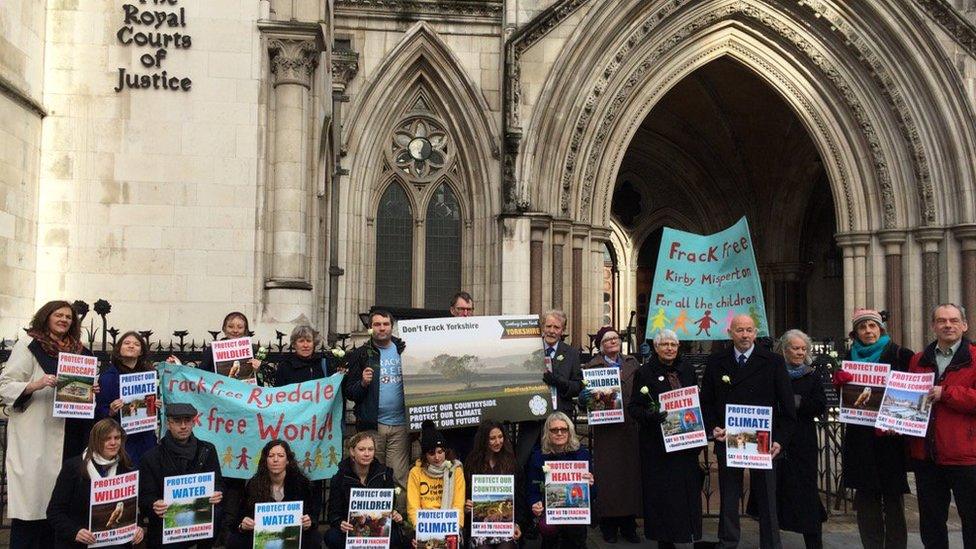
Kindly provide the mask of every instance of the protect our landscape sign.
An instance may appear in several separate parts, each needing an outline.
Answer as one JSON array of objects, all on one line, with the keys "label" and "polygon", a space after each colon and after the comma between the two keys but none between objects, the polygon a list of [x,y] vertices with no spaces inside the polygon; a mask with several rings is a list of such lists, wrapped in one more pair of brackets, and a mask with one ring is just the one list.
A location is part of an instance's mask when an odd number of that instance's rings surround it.
[{"label": "protect our landscape sign", "polygon": [[65,353],[59,353],[57,367],[57,377],[54,404],[53,417],[72,418],[94,418],[95,410],[94,386],[98,371],[97,357]]},{"label": "protect our landscape sign", "polygon": [[753,318],[760,336],[768,335],[763,294],[747,220],[743,217],[729,228],[711,235],[699,235],[668,228],[664,228],[648,306],[646,333],[648,340],[663,329],[672,329],[681,340],[719,340],[728,338],[727,330],[734,316],[745,314]]},{"label": "protect our landscape sign", "polygon": [[890,431],[909,436],[922,437],[926,435],[931,412],[931,400],[928,395],[934,384],[934,372],[922,373],[915,373],[892,371],[888,377],[888,381],[877,417],[876,428]]},{"label": "protect our landscape sign", "polygon": [[400,321],[398,325],[399,335],[407,345],[401,357],[408,422],[412,430],[419,430],[423,420],[430,419],[440,428],[477,426],[486,418],[513,421],[543,419],[552,409],[550,390],[542,381],[545,366],[538,315],[510,315],[506,316],[460,317]]}]

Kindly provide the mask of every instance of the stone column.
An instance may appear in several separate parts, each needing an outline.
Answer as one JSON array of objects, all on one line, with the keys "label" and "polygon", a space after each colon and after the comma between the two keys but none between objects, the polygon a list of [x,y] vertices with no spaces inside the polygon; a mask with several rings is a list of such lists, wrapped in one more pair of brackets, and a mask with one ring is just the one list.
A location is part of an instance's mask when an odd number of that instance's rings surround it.
[{"label": "stone column", "polygon": [[554,221],[552,224],[553,246],[552,253],[552,308],[565,309],[564,296],[564,289],[565,251],[566,245],[570,243],[570,237],[568,236],[571,230],[571,223],[566,221]]},{"label": "stone column", "polygon": [[501,264],[503,267],[501,271],[501,314],[524,314],[530,305],[531,221],[529,217],[516,214],[500,215]]},{"label": "stone column", "polygon": [[915,230],[914,239],[920,243],[922,250],[922,275],[923,313],[923,335],[928,333],[930,313],[940,301],[940,279],[939,248],[944,236],[945,230],[940,227],[924,227]]},{"label": "stone column", "polygon": [[541,219],[533,219],[531,229],[530,252],[530,304],[529,309],[531,313],[541,314],[543,311],[543,296],[544,244],[545,233],[548,226],[548,221]]},{"label": "stone column", "polygon": [[845,299],[844,300],[845,308],[844,314],[847,319],[855,307],[867,307],[867,284],[866,261],[867,248],[871,240],[870,232],[850,232],[848,233],[837,233],[836,238],[837,244],[842,248],[843,258]]},{"label": "stone column", "polygon": [[976,223],[955,226],[952,230],[955,237],[960,243],[962,286],[961,284],[962,298],[962,304],[967,310],[968,319],[972,322],[976,322],[976,283]]},{"label": "stone column", "polygon": [[904,337],[907,329],[905,312],[906,310],[903,291],[903,245],[907,238],[907,232],[903,230],[892,229],[879,232],[878,237],[884,248],[885,262],[885,301],[884,306],[890,315],[887,324],[887,331],[892,340],[900,344],[905,341]]},{"label": "stone column", "polygon": [[588,341],[584,341],[583,316],[583,250],[586,238],[585,233],[573,232],[572,237],[572,263],[571,318],[570,334],[573,344],[584,348],[588,345]]}]

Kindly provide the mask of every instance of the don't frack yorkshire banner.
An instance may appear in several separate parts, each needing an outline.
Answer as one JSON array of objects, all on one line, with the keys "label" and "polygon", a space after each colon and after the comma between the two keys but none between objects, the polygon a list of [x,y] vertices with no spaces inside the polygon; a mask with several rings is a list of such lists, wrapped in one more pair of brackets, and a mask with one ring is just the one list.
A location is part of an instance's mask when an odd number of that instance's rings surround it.
[{"label": "don't frack yorkshire banner", "polygon": [[294,453],[300,469],[312,480],[332,478],[343,453],[341,428],[343,405],[341,389],[342,373],[322,379],[279,387],[261,387],[242,381],[190,367],[162,363],[156,367],[162,372],[160,386],[164,406],[175,402],[190,403],[198,412],[193,433],[197,438],[213,443],[217,450],[223,476],[232,478],[249,479],[255,474],[263,446],[270,440],[279,439],[287,441]]},{"label": "don't frack yorkshire banner", "polygon": [[768,334],[763,295],[747,221],[744,216],[733,226],[713,235],[698,235],[668,228],[664,229],[648,305],[646,335],[650,339],[661,330],[671,329],[683,340],[715,340],[728,338],[727,330],[734,316],[744,314],[752,316],[761,337]]}]

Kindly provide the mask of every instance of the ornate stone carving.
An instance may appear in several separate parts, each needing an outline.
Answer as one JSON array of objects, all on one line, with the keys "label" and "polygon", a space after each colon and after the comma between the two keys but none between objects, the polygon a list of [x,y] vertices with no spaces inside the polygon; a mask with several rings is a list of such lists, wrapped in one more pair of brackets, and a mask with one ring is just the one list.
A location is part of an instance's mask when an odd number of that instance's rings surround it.
[{"label": "ornate stone carving", "polygon": [[354,78],[358,71],[359,67],[359,53],[348,50],[338,49],[332,51],[332,66],[333,90],[340,92],[344,92],[349,82]]},{"label": "ornate stone carving", "polygon": [[416,20],[424,20],[436,17],[470,20],[488,20],[492,22],[500,22],[503,9],[503,0],[335,0],[336,15],[358,17],[369,16],[381,18]]},{"label": "ornate stone carving", "polygon": [[429,182],[442,173],[453,157],[453,143],[450,142],[449,135],[442,123],[432,116],[422,115],[414,115],[402,119],[393,130],[389,154],[392,165],[403,175],[416,182]]},{"label": "ornate stone carving", "polygon": [[284,84],[295,84],[310,88],[310,78],[318,64],[320,52],[315,40],[272,39],[268,45],[271,62],[271,71],[274,76],[274,87]]},{"label": "ornate stone carving", "polygon": [[915,0],[915,3],[971,56],[976,57],[976,26],[966,19],[952,6],[945,0]]}]

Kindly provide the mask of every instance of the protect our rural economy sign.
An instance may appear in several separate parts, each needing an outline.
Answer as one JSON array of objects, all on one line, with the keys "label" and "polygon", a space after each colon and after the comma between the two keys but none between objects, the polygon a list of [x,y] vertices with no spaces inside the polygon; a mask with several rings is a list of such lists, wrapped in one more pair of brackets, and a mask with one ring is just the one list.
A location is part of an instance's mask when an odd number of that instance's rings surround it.
[{"label": "protect our rural economy sign", "polygon": [[538,315],[503,316],[459,317],[402,321],[398,323],[399,335],[407,345],[401,357],[408,421],[412,430],[419,430],[423,420],[430,419],[440,428],[476,426],[485,418],[513,421],[542,419],[553,409],[549,388],[541,381],[545,367]]},{"label": "protect our rural economy sign", "polygon": [[664,229],[648,306],[646,333],[649,339],[663,329],[672,329],[681,340],[716,340],[728,338],[727,329],[736,315],[747,314],[753,318],[760,336],[768,335],[763,294],[747,220],[744,216],[737,223],[722,231],[711,235],[699,235],[668,228]]}]

